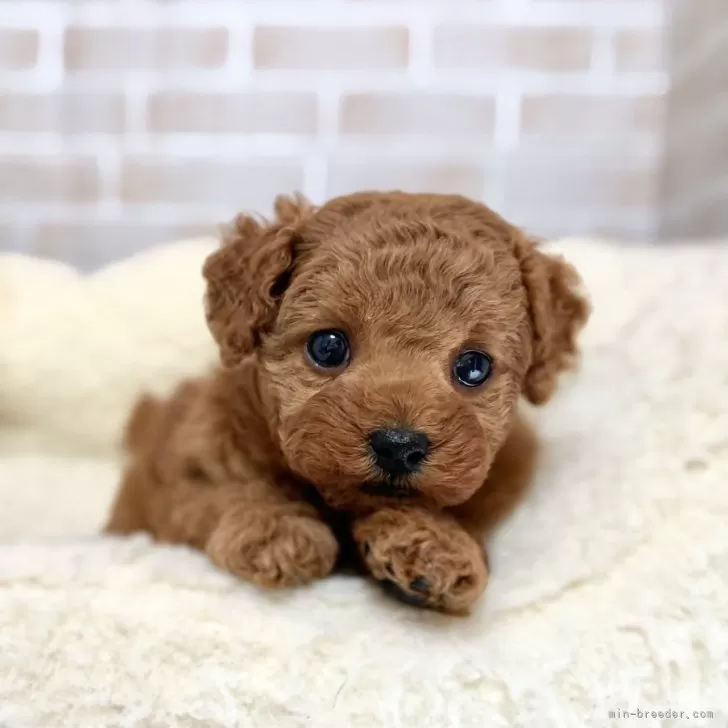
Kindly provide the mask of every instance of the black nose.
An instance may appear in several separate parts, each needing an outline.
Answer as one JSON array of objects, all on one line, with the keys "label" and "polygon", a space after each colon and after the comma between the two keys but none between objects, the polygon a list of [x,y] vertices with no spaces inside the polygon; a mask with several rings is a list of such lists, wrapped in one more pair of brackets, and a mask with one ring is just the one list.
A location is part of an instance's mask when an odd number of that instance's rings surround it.
[{"label": "black nose", "polygon": [[430,444],[427,436],[423,433],[406,429],[397,428],[377,429],[369,434],[370,445],[376,465],[383,471],[389,475],[396,476],[402,476],[417,472],[427,456]]}]

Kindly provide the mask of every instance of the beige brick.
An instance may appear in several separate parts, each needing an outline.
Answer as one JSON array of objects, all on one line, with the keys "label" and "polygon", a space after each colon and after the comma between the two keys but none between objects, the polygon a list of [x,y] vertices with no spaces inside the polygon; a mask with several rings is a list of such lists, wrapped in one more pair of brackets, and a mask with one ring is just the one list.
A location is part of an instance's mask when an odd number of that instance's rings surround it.
[{"label": "beige brick", "polygon": [[693,197],[697,190],[705,190],[715,182],[728,174],[728,137],[723,126],[701,132],[697,143],[690,143],[684,137],[679,146],[669,145],[672,153],[664,173],[664,191],[667,198],[672,201],[680,201],[685,197]]},{"label": "beige brick", "polygon": [[[728,207],[725,203],[723,194],[696,204],[675,218],[665,218],[661,226],[661,240],[667,242],[703,239],[714,239],[723,245],[728,231]],[[728,180],[727,178],[723,183],[723,191]]]},{"label": "beige brick", "polygon": [[0,159],[0,198],[7,202],[89,202],[98,198],[100,190],[100,179],[98,167],[94,159],[90,157],[67,157],[49,156],[45,157],[5,156]]},{"label": "beige brick", "polygon": [[314,134],[317,128],[317,99],[314,94],[300,93],[249,93],[233,95],[217,94],[175,93],[169,92],[152,96],[149,105],[149,128],[155,132],[235,133],[271,133]]},{"label": "beige brick", "polygon": [[39,36],[37,31],[29,29],[20,29],[0,28],[0,69],[7,70],[20,70],[34,67],[37,59],[39,44]]},{"label": "beige brick", "polygon": [[403,27],[388,27],[325,28],[309,27],[260,26],[254,30],[253,54],[255,67],[260,69],[323,70],[392,69],[406,67],[408,58],[408,30]]},{"label": "beige brick", "polygon": [[671,0],[669,8],[670,12],[670,26],[669,31],[671,51],[674,57],[675,64],[679,66],[684,61],[686,56],[692,55],[719,24],[725,22],[725,0]]},{"label": "beige brick", "polygon": [[5,93],[0,95],[0,130],[19,132],[56,132],[66,134],[91,133],[118,133],[124,129],[124,100],[122,94],[67,93],[51,94]]},{"label": "beige brick", "polygon": [[525,70],[558,72],[581,71],[588,69],[591,61],[592,33],[588,28],[536,27],[503,27],[451,25],[436,28],[434,34],[434,61],[436,66],[444,68],[464,68],[487,69],[512,68]]},{"label": "beige brick", "polygon": [[728,90],[728,74],[726,70],[724,59],[728,58],[728,36],[725,42],[716,46],[712,53],[707,54],[703,62],[696,67],[694,72],[674,79],[670,94],[670,112],[678,117],[688,117],[694,114],[696,110],[713,103],[720,96],[724,96]]},{"label": "beige brick", "polygon": [[109,262],[127,257],[138,251],[157,245],[198,236],[212,236],[217,234],[217,222],[212,220],[186,224],[167,222],[151,223],[122,221],[112,222],[79,221],[71,222],[46,222],[39,226],[29,251],[37,255],[62,260],[88,270]]},{"label": "beige brick", "polygon": [[249,209],[267,211],[276,194],[298,191],[302,186],[302,168],[297,162],[277,159],[233,162],[228,160],[213,161],[175,157],[166,158],[152,157],[133,157],[125,160],[122,171],[121,194],[123,200],[132,203],[170,203],[191,204],[200,203],[225,207],[231,214],[241,209]]},{"label": "beige brick", "polygon": [[522,227],[530,234],[544,240],[556,240],[563,237],[584,236],[586,230],[591,235],[598,238],[602,237],[623,243],[649,240],[653,239],[656,227],[656,212],[651,208],[625,210],[602,208],[583,208],[567,211],[551,211],[541,208],[513,209],[509,206],[504,212],[505,216],[514,223]]},{"label": "beige brick", "polygon": [[446,161],[426,161],[415,159],[382,159],[375,161],[356,161],[334,160],[329,167],[328,194],[331,196],[363,190],[400,190],[412,192],[432,192],[455,193],[477,198],[483,194],[485,171],[481,166],[471,164]]},{"label": "beige brick", "polygon": [[664,52],[664,35],[662,30],[658,28],[636,28],[634,29],[624,29],[617,32],[615,39],[615,62],[617,70],[623,72],[637,71],[641,72],[662,71],[665,65]]},{"label": "beige brick", "polygon": [[604,157],[588,156],[588,152],[577,158],[570,158],[558,153],[536,153],[526,150],[520,150],[509,157],[505,166],[504,185],[507,206],[524,209],[543,210],[568,214],[569,210],[634,208],[648,209],[657,202],[658,173],[655,165],[647,164],[636,166],[627,159],[623,160]]},{"label": "beige brick", "polygon": [[350,134],[435,135],[492,135],[495,107],[493,98],[487,97],[429,94],[352,94],[343,98],[340,123],[342,131]]},{"label": "beige brick", "polygon": [[168,70],[177,69],[209,69],[221,67],[227,57],[228,31],[219,27],[145,29],[141,28],[71,27],[66,31],[64,45],[65,66],[72,71],[146,69]]},{"label": "beige brick", "polygon": [[[0,253],[11,252],[17,252],[26,253],[30,251],[28,243],[29,237],[29,231],[24,226],[7,223],[0,223]],[[0,293],[0,303],[2,300],[2,293]]]},{"label": "beige brick", "polygon": [[670,56],[671,70],[676,73],[679,79],[691,83],[701,80],[705,72],[717,66],[725,84],[725,61],[728,50],[728,36],[724,28],[728,20],[718,19],[701,29],[692,37],[685,39],[685,48],[679,48],[675,42],[675,32],[671,27],[672,40],[666,54]]},{"label": "beige brick", "polygon": [[[728,206],[723,195],[718,198],[702,204],[696,211],[693,217],[693,222],[689,231],[692,236],[697,237],[720,238],[723,243],[728,232]],[[728,179],[724,179],[722,189],[725,190]]]},{"label": "beige brick", "polygon": [[554,95],[526,96],[522,103],[522,134],[527,137],[578,140],[598,137],[618,139],[632,133],[657,133],[662,129],[664,98],[660,96],[623,97],[584,95]]}]

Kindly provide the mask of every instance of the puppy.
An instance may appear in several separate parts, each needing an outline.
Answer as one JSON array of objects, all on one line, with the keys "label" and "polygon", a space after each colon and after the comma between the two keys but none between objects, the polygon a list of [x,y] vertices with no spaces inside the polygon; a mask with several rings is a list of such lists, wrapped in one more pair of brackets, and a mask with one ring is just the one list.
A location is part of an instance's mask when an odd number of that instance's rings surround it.
[{"label": "puppy", "polygon": [[566,262],[542,253],[535,243],[488,208],[458,196],[362,193],[335,199],[316,209],[301,198],[278,198],[271,223],[240,215],[205,264],[207,322],[220,350],[221,368],[212,377],[184,383],[167,402],[145,397],[135,409],[125,433],[130,459],[106,530],[112,534],[146,530],[162,541],[184,543],[203,550],[215,564],[262,587],[290,587],[327,576],[338,565],[353,561],[402,601],[455,614],[467,613],[483,592],[489,572],[483,536],[515,503],[530,480],[537,442],[516,411],[520,396],[539,405],[553,394],[559,373],[573,365],[577,352],[576,336],[589,314],[578,276]]}]

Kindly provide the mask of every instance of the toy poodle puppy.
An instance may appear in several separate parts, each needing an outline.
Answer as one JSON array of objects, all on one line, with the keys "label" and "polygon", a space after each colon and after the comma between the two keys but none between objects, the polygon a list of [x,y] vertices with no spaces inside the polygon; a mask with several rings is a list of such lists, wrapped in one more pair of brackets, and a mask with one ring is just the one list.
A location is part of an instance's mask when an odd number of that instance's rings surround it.
[{"label": "toy poodle puppy", "polygon": [[161,541],[183,543],[204,550],[215,564],[264,588],[289,587],[324,577],[341,564],[356,564],[402,601],[455,614],[468,613],[483,592],[490,572],[483,537],[514,504],[530,480],[537,442],[517,412],[520,396],[540,405],[553,394],[559,374],[575,362],[577,334],[590,311],[575,271],[563,260],[547,255],[520,231],[486,207],[458,196],[393,193],[361,193],[334,199],[316,209],[301,198],[278,198],[272,223],[239,215],[204,266],[206,318],[220,351],[221,367],[211,377],[183,383],[166,402],[146,397],[136,407],[125,432],[129,461],[106,531],[121,534],[145,529]]}]

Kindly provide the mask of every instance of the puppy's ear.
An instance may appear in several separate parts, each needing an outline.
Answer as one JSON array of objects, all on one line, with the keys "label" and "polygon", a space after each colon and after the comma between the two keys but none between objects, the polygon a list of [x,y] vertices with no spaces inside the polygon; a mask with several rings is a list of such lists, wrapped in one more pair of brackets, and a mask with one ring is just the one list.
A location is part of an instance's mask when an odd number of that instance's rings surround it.
[{"label": "puppy's ear", "polygon": [[524,393],[532,404],[543,404],[554,394],[559,373],[574,366],[578,355],[577,335],[588,319],[590,312],[590,305],[581,291],[581,280],[575,269],[563,259],[543,253],[534,241],[523,238],[515,244],[529,301],[533,340],[532,361],[525,378]]},{"label": "puppy's ear", "polygon": [[276,318],[279,301],[288,284],[294,262],[295,248],[302,222],[310,215],[312,208],[304,198],[278,197],[275,202],[275,218],[273,222],[261,222],[245,215],[239,215],[224,233],[221,248],[207,258],[202,272],[207,283],[205,302],[205,312],[209,328],[219,347],[223,367],[233,367],[255,350],[262,335],[271,328]]}]

